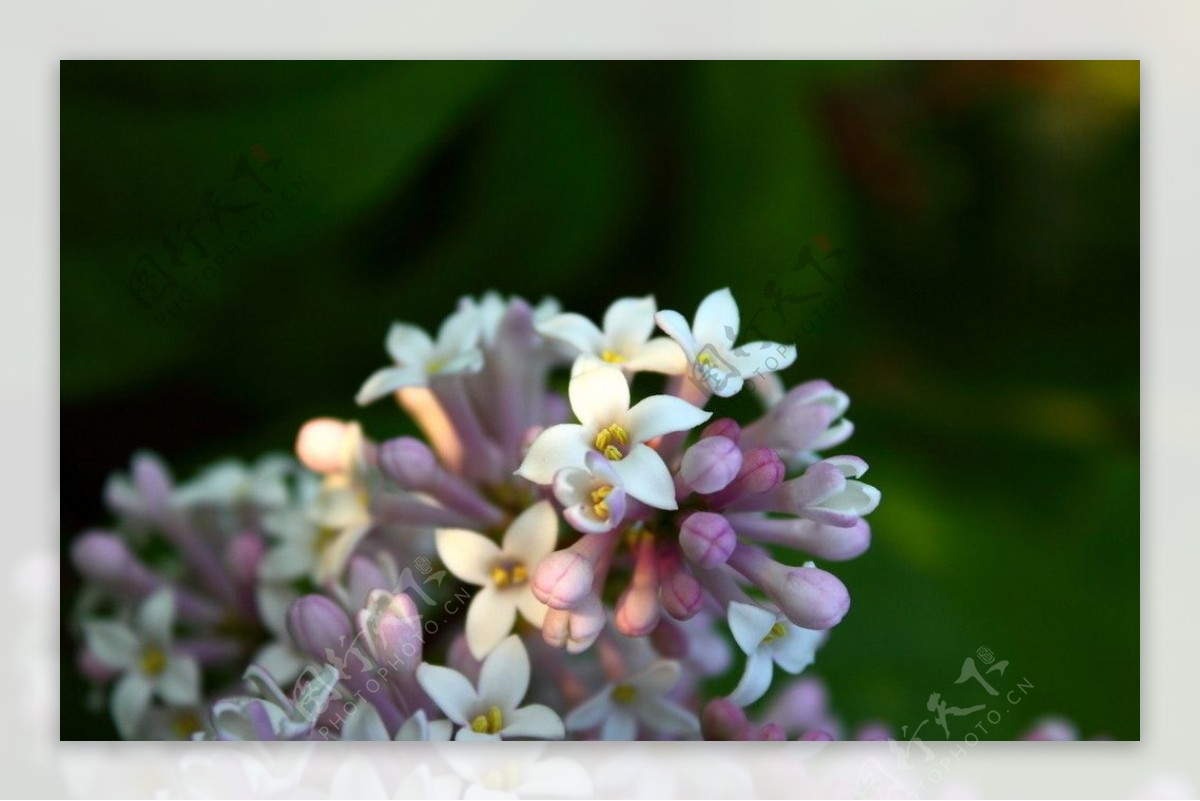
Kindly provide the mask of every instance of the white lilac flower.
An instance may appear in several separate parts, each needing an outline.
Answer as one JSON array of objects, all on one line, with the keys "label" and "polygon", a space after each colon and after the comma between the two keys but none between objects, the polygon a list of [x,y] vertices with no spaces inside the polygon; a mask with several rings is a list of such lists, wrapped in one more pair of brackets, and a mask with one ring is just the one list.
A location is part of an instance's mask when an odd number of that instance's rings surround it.
[{"label": "white lilac flower", "polygon": [[369,493],[366,474],[361,464],[362,431],[355,425],[348,426],[342,469],[326,476],[320,482],[307,474],[301,479],[298,503],[267,514],[263,520],[264,528],[276,538],[260,566],[259,574],[262,579],[277,582],[308,576],[322,586],[336,581],[354,549],[370,530],[373,522],[369,507]]},{"label": "white lilac flower", "polygon": [[558,532],[558,519],[549,501],[542,501],[525,510],[508,527],[499,545],[481,534],[463,529],[438,529],[436,536],[437,553],[452,574],[463,581],[480,587],[472,599],[466,616],[465,631],[470,652],[479,660],[487,654],[511,632],[518,611],[532,625],[541,628],[547,610],[546,606],[533,595],[529,580],[539,562],[554,550]]},{"label": "white lilac flower", "polygon": [[681,346],[692,366],[692,374],[703,382],[711,393],[721,397],[729,397],[740,391],[746,380],[784,369],[792,364],[797,356],[795,346],[769,342],[755,342],[735,347],[740,325],[739,311],[729,288],[710,293],[701,303],[690,326],[682,315],[672,310],[659,311],[655,317],[659,327]]},{"label": "white lilac flower", "polygon": [[817,648],[823,643],[825,632],[806,629],[796,626],[779,613],[753,605],[734,601],[729,604],[728,619],[731,632],[739,647],[748,656],[744,674],[729,698],[735,704],[744,707],[756,701],[766,693],[770,686],[775,663],[788,674],[798,674],[814,662]]},{"label": "white lilac flower", "polygon": [[448,720],[443,719],[430,721],[424,710],[416,710],[399,728],[394,737],[389,737],[385,726],[377,710],[369,702],[361,701],[355,704],[353,709],[346,717],[341,732],[341,740],[346,741],[449,741],[453,730],[453,724]]},{"label": "white lilac flower", "polygon": [[672,735],[696,735],[699,731],[699,722],[695,715],[667,697],[668,692],[675,687],[681,676],[681,665],[673,660],[660,659],[622,680],[605,685],[601,691],[578,706],[567,715],[565,724],[568,731],[585,731],[599,727],[600,737],[605,740],[635,740],[639,725],[651,731]]},{"label": "white lilac flower", "polygon": [[296,463],[291,457],[281,454],[269,454],[259,458],[251,468],[236,459],[225,460],[207,468],[195,478],[177,487],[172,499],[173,505],[180,507],[203,505],[234,507],[240,504],[251,504],[262,509],[271,509],[284,506],[288,501],[287,477],[296,469]]},{"label": "white lilac flower", "polygon": [[579,355],[601,360],[618,367],[628,374],[644,371],[649,371],[667,374],[680,374],[687,370],[687,361],[680,347],[666,337],[650,338],[654,330],[656,305],[652,295],[641,298],[622,298],[611,304],[604,315],[603,331],[585,317],[576,313],[559,314],[537,325],[537,331],[544,336],[567,345]]},{"label": "white lilac flower", "polygon": [[518,707],[528,690],[530,678],[530,662],[525,648],[516,634],[503,639],[484,660],[480,669],[477,689],[463,674],[449,668],[422,663],[417,670],[417,679],[424,691],[450,720],[461,727],[455,736],[455,740],[496,740],[516,738],[561,739],[564,735],[563,723],[558,714],[547,706],[536,704]]},{"label": "white lilac flower", "polygon": [[709,419],[711,415],[678,397],[659,395],[647,397],[631,408],[629,384],[619,369],[606,365],[575,374],[571,379],[568,390],[571,408],[581,423],[556,425],[544,430],[533,442],[516,474],[539,484],[551,484],[558,470],[569,467],[585,467],[585,456],[592,449],[607,457],[613,470],[619,475],[627,494],[655,508],[670,510],[677,508],[673,481],[663,458],[646,442],[665,434],[689,430]]},{"label": "white lilac flower", "polygon": [[583,533],[601,533],[610,531],[623,521],[626,506],[625,492],[620,475],[611,467],[611,462],[597,451],[589,451],[585,456],[585,468],[565,467],[555,475],[553,489],[555,497],[564,507],[563,516],[572,527]]},{"label": "white lilac flower", "polygon": [[473,309],[463,308],[451,315],[442,323],[435,341],[420,327],[401,323],[393,323],[386,341],[386,348],[396,365],[378,370],[367,379],[356,397],[357,404],[365,405],[405,387],[427,387],[430,377],[478,372],[483,366],[483,354],[479,347],[480,329],[479,315]]},{"label": "white lilac flower", "polygon": [[121,622],[93,620],[83,624],[88,647],[99,661],[110,668],[122,671],[110,699],[111,713],[121,735],[128,739],[133,737],[155,695],[174,706],[190,706],[199,702],[199,666],[193,658],[173,651],[174,598],[170,589],[163,588],[150,595],[138,608],[132,628]]}]

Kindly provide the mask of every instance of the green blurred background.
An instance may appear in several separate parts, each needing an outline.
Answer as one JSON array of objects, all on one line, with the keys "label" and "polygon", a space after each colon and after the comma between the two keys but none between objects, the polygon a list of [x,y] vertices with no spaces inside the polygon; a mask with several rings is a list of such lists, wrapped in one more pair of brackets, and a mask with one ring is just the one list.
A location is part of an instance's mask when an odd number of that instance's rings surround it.
[{"label": "green blurred background", "polygon": [[[851,724],[880,718],[913,732],[933,691],[959,706],[986,701],[974,684],[955,686],[963,660],[984,646],[1011,664],[999,686],[1034,685],[985,737],[1010,738],[1047,712],[1066,715],[1088,736],[1139,737],[1139,67],[1137,62],[665,63],[63,62],[61,76],[61,514],[64,547],[85,526],[105,523],[102,482],[140,447],[155,449],[185,478],[210,459],[290,448],[297,427],[311,415],[358,416],[376,439],[407,431],[403,417],[386,403],[359,410],[352,397],[367,374],[384,363],[383,336],[395,318],[435,328],[461,294],[495,289],[536,299],[548,294],[597,320],[612,298],[653,292],[661,305],[689,314],[708,291],[728,285],[759,333],[800,346],[788,382],[823,376],[850,394],[857,434],[843,450],[864,456],[885,499],[872,519],[875,544],[863,558],[833,568],[850,586],[854,607],[817,660],[838,711]],[[71,668],[72,643],[63,627],[62,738],[109,738],[114,733]],[[63,566],[64,612],[79,580]],[[975,722],[950,718],[955,740]],[[729,408],[748,415],[753,404],[740,398]],[[931,722],[920,736],[941,739]]]}]

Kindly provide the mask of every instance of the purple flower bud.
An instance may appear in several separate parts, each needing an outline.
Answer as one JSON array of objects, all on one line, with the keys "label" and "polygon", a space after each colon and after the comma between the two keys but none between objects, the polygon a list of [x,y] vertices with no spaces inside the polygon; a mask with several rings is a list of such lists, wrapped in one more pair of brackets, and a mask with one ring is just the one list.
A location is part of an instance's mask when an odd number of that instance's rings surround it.
[{"label": "purple flower bud", "polygon": [[740,441],[741,428],[737,422],[731,418],[720,418],[710,423],[700,434],[701,439],[711,437],[724,437],[736,443]]},{"label": "purple flower bud", "polygon": [[379,665],[386,666],[402,671],[413,671],[422,658],[423,640],[420,616],[415,604],[407,594],[401,593],[394,595],[383,590],[374,590],[368,596],[365,608],[359,611],[356,616],[358,627],[372,656]]},{"label": "purple flower bud", "polygon": [[819,729],[814,729],[803,733],[798,738],[799,741],[809,741],[816,742],[833,741],[833,736],[827,732]]},{"label": "purple flower bud", "polygon": [[160,459],[152,454],[144,453],[135,456],[132,467],[132,479],[139,492],[149,514],[156,519],[161,519],[168,514],[173,481],[167,467]]},{"label": "purple flower bud", "polygon": [[81,536],[73,545],[71,549],[72,560],[77,570],[86,577],[105,584],[124,582],[137,563],[125,543],[116,535],[101,531],[90,531]]},{"label": "purple flower bud", "polygon": [[702,439],[686,451],[682,459],[679,474],[684,483],[697,493],[710,494],[723,489],[731,483],[738,475],[743,463],[743,455],[734,440],[721,436],[711,436]]},{"label": "purple flower bud", "polygon": [[814,567],[791,568],[780,564],[769,557],[764,551],[751,546],[739,545],[729,559],[730,566],[761,588],[791,622],[798,626],[813,630],[825,630],[837,625],[848,611],[850,604],[849,594],[844,584],[832,574]]},{"label": "purple flower bud", "polygon": [[767,723],[758,730],[756,739],[760,741],[771,741],[778,742],[787,740],[786,734],[782,728],[773,723]]},{"label": "purple flower bud", "polygon": [[721,741],[736,739],[737,735],[747,724],[747,717],[743,709],[726,698],[717,698],[712,700],[704,707],[701,717],[701,728],[704,739],[708,740]]},{"label": "purple flower bud", "polygon": [[767,448],[756,448],[746,452],[743,458],[743,464],[737,479],[737,486],[743,493],[765,493],[779,485],[786,474],[786,468],[778,454],[774,450]]},{"label": "purple flower bud", "polygon": [[287,625],[292,638],[301,649],[317,660],[326,660],[330,657],[346,659],[345,649],[349,648],[353,637],[350,619],[337,603],[321,595],[311,594],[302,597],[293,602],[288,610]]},{"label": "purple flower bud", "polygon": [[773,447],[789,453],[803,453],[830,447],[845,441],[852,433],[854,427],[847,420],[830,427],[848,408],[849,398],[824,380],[815,380],[798,386],[789,391],[769,413],[746,429],[743,445],[747,447]]},{"label": "purple flower bud", "polygon": [[684,659],[688,654],[691,644],[682,628],[668,619],[662,619],[650,635],[650,641],[656,650],[662,657],[672,659]]},{"label": "purple flower bud", "polygon": [[696,512],[689,515],[683,522],[680,529],[679,540],[680,547],[687,558],[701,568],[708,569],[718,567],[726,562],[737,544],[737,537],[728,520],[720,514],[711,512]]},{"label": "purple flower bud", "polygon": [[380,469],[404,489],[423,490],[430,486],[440,468],[436,457],[428,446],[413,437],[398,437],[384,442],[379,449]]}]

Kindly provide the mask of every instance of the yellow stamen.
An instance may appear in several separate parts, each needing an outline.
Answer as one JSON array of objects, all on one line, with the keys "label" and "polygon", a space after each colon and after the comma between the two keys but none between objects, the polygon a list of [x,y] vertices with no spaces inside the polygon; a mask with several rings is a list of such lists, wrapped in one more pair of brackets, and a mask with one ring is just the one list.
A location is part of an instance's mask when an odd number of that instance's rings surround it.
[{"label": "yellow stamen", "polygon": [[601,521],[607,521],[611,512],[605,499],[613,492],[613,487],[609,485],[604,485],[591,492],[590,497],[593,504],[593,512]]},{"label": "yellow stamen", "polygon": [[194,711],[189,710],[185,710],[174,718],[171,725],[174,733],[181,739],[189,739],[193,733],[202,730],[203,726],[199,717]]},{"label": "yellow stamen", "polygon": [[600,451],[611,461],[620,461],[625,455],[618,446],[626,446],[629,442],[628,432],[618,424],[614,423],[601,430],[595,437],[595,448]]},{"label": "yellow stamen", "polygon": [[635,687],[627,684],[623,684],[615,687],[611,693],[612,698],[617,702],[623,704],[628,704],[634,701],[637,695],[637,691]]},{"label": "yellow stamen", "polygon": [[313,541],[313,552],[319,555],[337,538],[340,532],[335,528],[323,527],[319,529],[317,534]]},{"label": "yellow stamen", "polygon": [[503,718],[501,710],[496,706],[491,706],[486,715],[479,715],[472,720],[471,727],[473,731],[477,733],[496,734],[503,728]]},{"label": "yellow stamen", "polygon": [[611,350],[605,349],[601,355],[601,358],[606,362],[612,364],[619,364],[623,363],[627,360],[619,354]]},{"label": "yellow stamen", "polygon": [[782,638],[787,634],[786,629],[782,622],[776,622],[762,640],[763,645],[764,644],[772,642]]},{"label": "yellow stamen", "polygon": [[493,566],[491,576],[494,585],[500,589],[523,584],[529,579],[527,567],[521,562],[506,562]]},{"label": "yellow stamen", "polygon": [[142,654],[139,665],[142,672],[150,676],[156,676],[163,672],[166,666],[167,658],[163,650],[157,647],[152,646],[145,649]]}]

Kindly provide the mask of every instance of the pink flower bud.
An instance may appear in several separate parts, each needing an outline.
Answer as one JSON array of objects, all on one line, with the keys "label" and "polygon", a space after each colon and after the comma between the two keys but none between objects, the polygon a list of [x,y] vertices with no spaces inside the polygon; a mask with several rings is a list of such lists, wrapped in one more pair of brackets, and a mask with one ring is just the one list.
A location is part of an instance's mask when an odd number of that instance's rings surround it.
[{"label": "pink flower bud", "polygon": [[704,739],[722,741],[736,739],[737,735],[747,725],[747,718],[744,710],[726,698],[716,698],[709,702],[703,709],[701,719],[701,728]]},{"label": "pink flower bud", "polygon": [[720,514],[711,512],[696,512],[689,515],[683,522],[680,529],[679,540],[680,547],[689,560],[701,568],[708,569],[718,567],[726,562],[737,544],[737,537],[728,520]]},{"label": "pink flower bud", "polygon": [[739,424],[734,420],[730,418],[719,418],[711,423],[702,430],[700,438],[717,437],[724,437],[736,443],[739,442],[741,431]]},{"label": "pink flower bud", "polygon": [[415,604],[409,596],[403,593],[393,595],[386,591],[376,589],[368,595],[365,607],[357,613],[356,618],[359,630],[372,656],[379,665],[403,671],[414,671],[422,658],[423,640],[420,616]]},{"label": "pink flower bud", "polygon": [[638,546],[634,571],[629,584],[616,603],[614,623],[619,632],[631,637],[638,637],[648,635],[658,622],[660,611],[658,598],[659,590],[658,562],[655,551],[655,542],[649,537],[644,537]]},{"label": "pink flower bud", "polygon": [[813,630],[825,630],[837,625],[848,611],[850,604],[849,594],[844,584],[832,574],[814,567],[789,568],[775,561],[759,548],[741,544],[735,548],[728,564],[763,590],[789,620],[797,626]]},{"label": "pink flower bud", "polygon": [[733,440],[720,436],[711,436],[702,439],[686,451],[682,459],[679,474],[684,483],[696,492],[706,494],[714,493],[725,488],[737,477],[743,462],[743,456],[741,451]]},{"label": "pink flower bud", "polygon": [[331,418],[317,418],[304,423],[297,436],[296,449],[297,456],[304,465],[315,472],[325,474],[337,472],[343,469],[344,459],[344,441],[347,431],[347,423]]},{"label": "pink flower bud", "polygon": [[226,547],[225,556],[226,568],[239,583],[246,585],[254,585],[257,579],[259,565],[264,555],[266,546],[262,537],[254,532],[245,532],[235,537]]},{"label": "pink flower bud", "polygon": [[602,555],[614,546],[613,536],[608,534],[590,534],[584,536],[569,548],[552,553],[540,562],[534,572],[531,588],[534,596],[553,609],[571,609],[591,591],[596,572],[596,565]]},{"label": "pink flower bud", "polygon": [[660,559],[661,582],[660,601],[664,610],[673,618],[680,621],[690,619],[699,611],[703,603],[702,587],[683,562],[676,551],[672,557]]},{"label": "pink flower bud", "polygon": [[77,570],[86,577],[106,584],[124,581],[137,563],[125,543],[116,535],[101,531],[90,531],[81,536],[73,545],[71,549],[72,560]]}]

